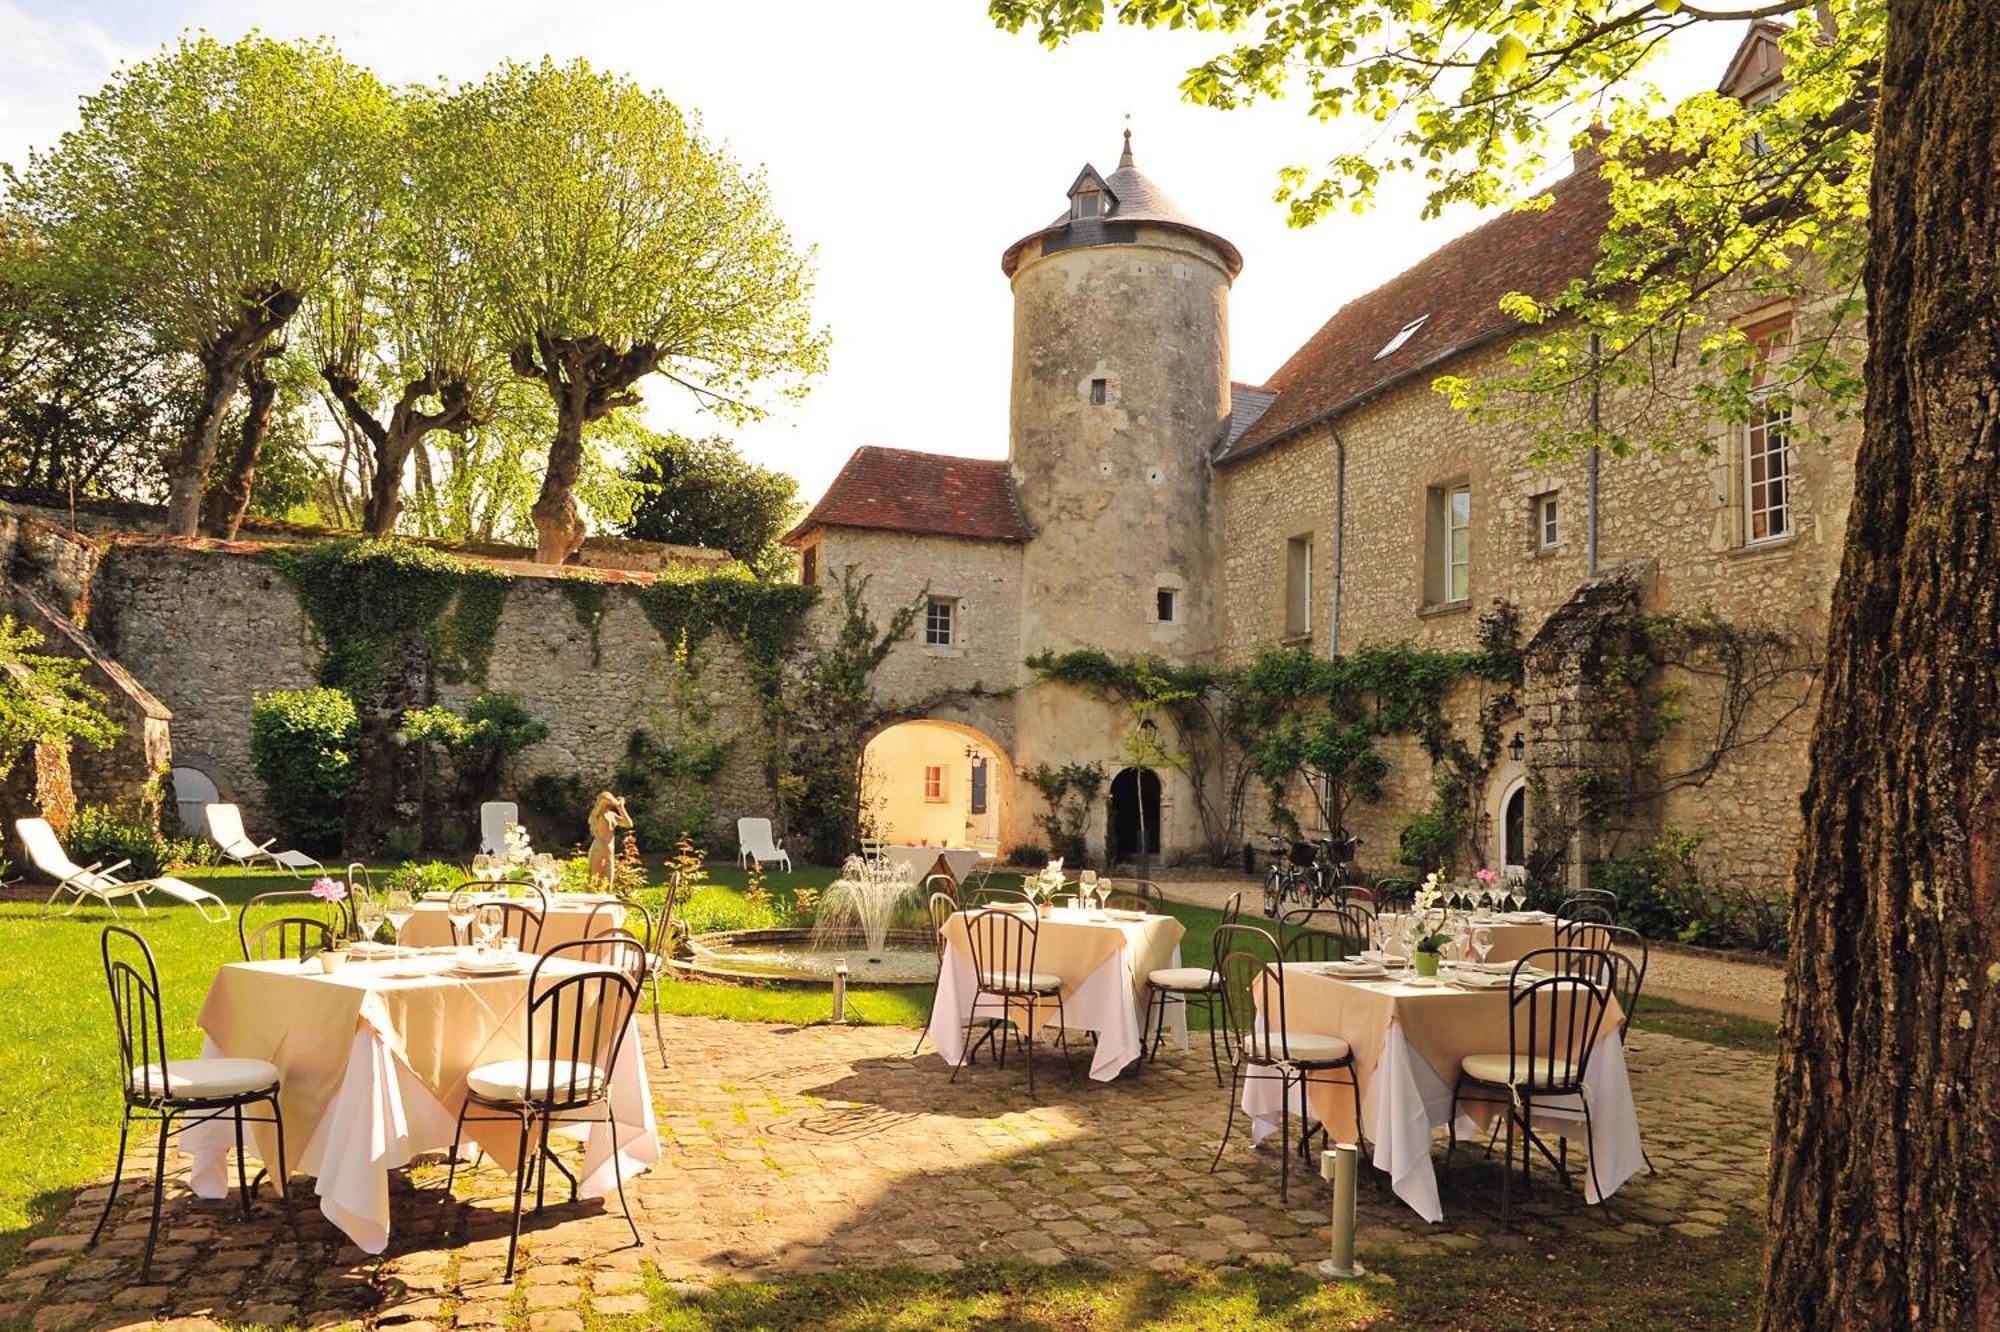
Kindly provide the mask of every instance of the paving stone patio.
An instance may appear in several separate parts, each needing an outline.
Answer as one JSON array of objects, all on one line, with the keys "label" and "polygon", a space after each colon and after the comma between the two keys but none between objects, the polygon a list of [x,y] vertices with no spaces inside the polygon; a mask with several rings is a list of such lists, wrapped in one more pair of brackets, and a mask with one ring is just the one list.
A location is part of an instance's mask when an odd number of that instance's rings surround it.
[{"label": "paving stone patio", "polygon": [[[1243,1121],[1219,1172],[1209,1173],[1225,1099],[1211,1078],[1205,1045],[1106,1085],[1064,1079],[1053,1061],[1038,1067],[1039,1101],[1030,1101],[1019,1065],[968,1067],[954,1086],[935,1054],[911,1059],[906,1028],[793,1028],[668,1018],[664,1069],[650,1050],[664,1153],[660,1164],[629,1186],[645,1244],[635,1247],[615,1204],[555,1205],[527,1222],[515,1283],[502,1285],[511,1181],[486,1170],[445,1199],[442,1168],[423,1164],[397,1179],[391,1251],[375,1259],[350,1246],[315,1212],[301,1213],[307,1244],[294,1243],[267,1191],[247,1221],[235,1203],[195,1200],[185,1189],[185,1158],[174,1167],[152,1285],[133,1285],[146,1226],[145,1191],[132,1189],[98,1248],[83,1248],[105,1193],[86,1189],[54,1233],[36,1240],[0,1284],[0,1325],[199,1328],[224,1323],[480,1328],[507,1325],[543,1332],[580,1330],[584,1313],[642,1313],[642,1263],[677,1281],[755,1279],[902,1262],[939,1271],[982,1260],[1312,1264],[1326,1254],[1326,1186],[1294,1172],[1290,1207],[1279,1204],[1276,1152],[1241,1149]],[[1448,1221],[1430,1227],[1392,1197],[1380,1176],[1366,1171],[1360,1200],[1363,1253],[1392,1268],[1396,1253],[1487,1245],[1636,1244],[1668,1228],[1703,1236],[1761,1208],[1772,1077],[1771,1060],[1651,1033],[1635,1033],[1628,1054],[1643,1132],[1657,1175],[1635,1177],[1603,1208],[1586,1207],[1541,1164],[1511,1233],[1498,1227],[1499,1166],[1462,1147],[1442,1186]]]}]

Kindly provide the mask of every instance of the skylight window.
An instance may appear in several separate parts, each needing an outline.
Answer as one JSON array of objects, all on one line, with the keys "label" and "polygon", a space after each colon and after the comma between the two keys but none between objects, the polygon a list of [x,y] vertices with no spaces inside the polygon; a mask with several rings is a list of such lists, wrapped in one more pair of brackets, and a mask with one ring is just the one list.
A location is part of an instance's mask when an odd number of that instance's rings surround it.
[{"label": "skylight window", "polygon": [[1375,355],[1373,359],[1378,361],[1391,355],[1400,349],[1420,330],[1430,317],[1428,313],[1408,323],[1387,342]]}]

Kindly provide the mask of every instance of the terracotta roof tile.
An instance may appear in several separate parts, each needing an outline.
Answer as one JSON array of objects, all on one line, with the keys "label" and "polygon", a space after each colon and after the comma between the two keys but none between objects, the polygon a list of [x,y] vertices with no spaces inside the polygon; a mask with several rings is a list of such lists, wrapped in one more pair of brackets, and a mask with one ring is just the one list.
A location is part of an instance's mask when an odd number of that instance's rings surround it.
[{"label": "terracotta roof tile", "polygon": [[816,527],[846,527],[1008,542],[1025,542],[1030,535],[1017,503],[1008,465],[1004,460],[985,460],[865,445],[855,451],[814,508],[784,539],[793,544]]},{"label": "terracotta roof tile", "polygon": [[[1216,461],[1233,462],[1413,375],[1440,370],[1443,360],[1519,326],[1499,310],[1500,299],[1514,290],[1545,298],[1588,271],[1598,255],[1600,239],[1609,215],[1605,184],[1592,172],[1566,177],[1545,191],[1551,202],[1547,209],[1508,211],[1446,245],[1389,282],[1344,306],[1262,386],[1277,399],[1234,438],[1227,437]],[[1377,356],[1403,328],[1422,317],[1422,325],[1393,353]]]}]

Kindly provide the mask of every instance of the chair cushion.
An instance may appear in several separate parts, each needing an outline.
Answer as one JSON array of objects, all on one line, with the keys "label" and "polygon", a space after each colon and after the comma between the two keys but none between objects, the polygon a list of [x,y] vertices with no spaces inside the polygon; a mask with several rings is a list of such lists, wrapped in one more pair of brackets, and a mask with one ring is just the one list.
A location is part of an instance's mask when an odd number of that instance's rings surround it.
[{"label": "chair cushion", "polygon": [[1208,967],[1174,967],[1155,970],[1149,973],[1147,978],[1148,984],[1156,988],[1174,991],[1203,991],[1220,987]]},{"label": "chair cushion", "polygon": [[[1509,1054],[1471,1054],[1462,1059],[1461,1068],[1464,1075],[1475,1080],[1503,1086],[1512,1085]],[[1573,1080],[1573,1071],[1568,1061],[1555,1061],[1552,1068],[1546,1057],[1538,1057],[1533,1064],[1533,1079],[1525,1076],[1529,1071],[1524,1058],[1520,1085],[1528,1088],[1566,1086]],[[1547,1075],[1553,1071],[1553,1081]]]},{"label": "chair cushion", "polygon": [[1350,1044],[1339,1037],[1301,1032],[1282,1037],[1269,1033],[1259,1033],[1251,1039],[1248,1048],[1252,1058],[1270,1062],[1288,1059],[1295,1064],[1338,1064],[1351,1056]]},{"label": "chair cushion", "polygon": [[1048,973],[1004,973],[990,971],[981,973],[980,983],[983,988],[1013,992],[1053,993],[1061,989],[1063,983],[1060,976]]},{"label": "chair cushion", "polygon": [[[479,1066],[468,1073],[466,1080],[469,1090],[492,1100],[519,1101],[528,1099],[530,1072],[528,1060],[515,1059]],[[583,1095],[592,1085],[605,1086],[609,1077],[596,1066],[557,1060],[553,1071],[553,1091],[558,1098],[568,1099],[573,1080],[578,1093]],[[546,1097],[550,1092],[551,1075],[547,1060],[539,1058],[534,1061],[532,1080],[537,1097]]]},{"label": "chair cushion", "polygon": [[180,1099],[201,1099],[231,1096],[274,1088],[279,1080],[279,1070],[271,1063],[257,1059],[215,1057],[167,1061],[163,1072],[159,1064],[133,1069],[130,1079],[131,1089],[143,1095]]}]

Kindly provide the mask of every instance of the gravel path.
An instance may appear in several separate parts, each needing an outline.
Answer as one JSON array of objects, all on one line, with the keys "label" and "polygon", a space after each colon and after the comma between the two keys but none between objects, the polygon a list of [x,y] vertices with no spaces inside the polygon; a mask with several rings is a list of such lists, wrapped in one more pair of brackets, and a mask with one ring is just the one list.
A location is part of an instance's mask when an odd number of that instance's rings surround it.
[{"label": "gravel path", "polygon": [[[1784,987],[1783,965],[1772,959],[1750,958],[1654,942],[1650,952],[1646,984],[1647,993],[1695,1006],[1776,1022],[1780,1016]],[[1220,910],[1231,893],[1242,891],[1246,910],[1253,916],[1259,913],[1260,882],[1242,877],[1157,880],[1162,893],[1170,899]]]}]

